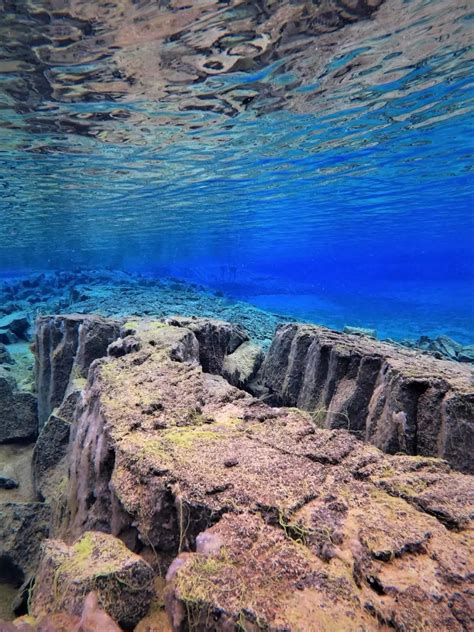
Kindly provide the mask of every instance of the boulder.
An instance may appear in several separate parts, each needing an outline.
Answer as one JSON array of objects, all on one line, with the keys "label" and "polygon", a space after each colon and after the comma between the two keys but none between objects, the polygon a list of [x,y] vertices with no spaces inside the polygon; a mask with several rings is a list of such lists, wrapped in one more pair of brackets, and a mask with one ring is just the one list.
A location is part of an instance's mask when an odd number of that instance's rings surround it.
[{"label": "boulder", "polygon": [[9,578],[8,582],[18,588],[34,574],[38,562],[41,542],[49,534],[50,510],[47,505],[35,502],[20,503],[12,502],[0,503],[0,565],[5,569]]},{"label": "boulder", "polygon": [[82,386],[91,363],[96,359],[106,355],[109,344],[119,337],[120,322],[95,316],[73,315],[62,316],[41,316],[37,318],[36,329],[35,348],[37,371],[38,413],[39,425],[42,427],[55,407],[59,406],[69,390],[77,390],[77,382]]},{"label": "boulder", "polygon": [[255,377],[264,359],[264,354],[261,348],[249,341],[243,343],[232,353],[225,356],[222,369],[222,375],[233,385],[245,389]]},{"label": "boulder", "polygon": [[14,385],[14,380],[0,373],[0,443],[16,441],[34,441],[37,435],[38,428],[36,407],[37,403],[36,397],[29,392],[17,391]]},{"label": "boulder", "polygon": [[10,332],[16,341],[17,339],[24,340],[28,340],[28,331],[30,324],[28,316],[25,312],[14,312],[0,318],[0,332]]},{"label": "boulder", "polygon": [[359,336],[348,335],[317,326],[290,324],[278,328],[261,370],[261,382],[268,389],[265,400],[280,405],[296,406],[312,412],[316,424],[330,428],[344,428],[389,453],[403,452],[414,455],[435,456],[445,458],[453,466],[463,471],[474,472],[474,389],[469,368],[454,362],[440,360],[419,352]]},{"label": "boulder", "polygon": [[[70,546],[59,540],[46,540],[42,546],[41,556],[31,599],[31,614],[37,618],[60,612],[81,616],[85,618],[98,617],[98,605],[122,627],[133,628],[146,613],[153,596],[153,572],[150,566],[140,557],[131,552],[121,541],[108,534],[97,532],[87,532]],[[91,592],[96,594],[95,598],[86,597]],[[85,603],[88,608],[83,613]],[[88,604],[87,599],[93,602]]]},{"label": "boulder", "polygon": [[222,321],[211,319],[174,317],[165,320],[167,324],[174,326],[184,327],[193,332],[197,339],[199,344],[199,359],[204,371],[215,374],[221,374],[223,369],[224,359],[226,355],[231,354],[244,342],[250,339],[241,326]]},{"label": "boulder", "polygon": [[18,481],[7,476],[3,475],[0,472],[0,489],[15,489],[19,487],[19,485]]},{"label": "boulder", "polygon": [[436,338],[428,343],[427,350],[442,358],[456,359],[458,354],[462,349],[462,345],[461,345],[449,337],[444,335],[443,335]]},{"label": "boulder", "polygon": [[13,344],[19,341],[16,335],[8,329],[2,328],[0,328],[0,343],[6,345]]},{"label": "boulder", "polygon": [[466,363],[474,363],[474,345],[466,345],[458,352],[458,356],[457,357],[458,361]]}]

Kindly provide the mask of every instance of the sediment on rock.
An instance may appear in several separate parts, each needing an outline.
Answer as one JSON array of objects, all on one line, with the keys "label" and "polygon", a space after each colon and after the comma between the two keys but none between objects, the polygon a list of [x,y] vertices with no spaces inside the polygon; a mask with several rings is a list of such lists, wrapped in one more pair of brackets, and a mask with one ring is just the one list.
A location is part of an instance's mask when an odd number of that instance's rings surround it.
[{"label": "sediment on rock", "polygon": [[467,472],[474,472],[474,393],[471,369],[461,364],[437,359],[417,352],[356,335],[343,334],[316,326],[291,324],[279,327],[262,367],[261,380],[267,389],[266,400],[281,405],[297,406],[312,413],[317,423],[326,428],[344,428],[389,453],[403,452],[414,455],[435,456],[444,458],[454,467]]}]

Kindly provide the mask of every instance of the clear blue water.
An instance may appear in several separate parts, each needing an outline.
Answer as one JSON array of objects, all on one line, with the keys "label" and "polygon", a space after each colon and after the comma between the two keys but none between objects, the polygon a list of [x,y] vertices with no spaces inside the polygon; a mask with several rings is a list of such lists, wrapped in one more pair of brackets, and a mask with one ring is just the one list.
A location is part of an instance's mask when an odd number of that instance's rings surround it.
[{"label": "clear blue water", "polygon": [[151,2],[62,0],[54,3],[0,3],[0,273],[5,276],[39,270],[105,266],[154,274],[171,274],[207,284],[271,310],[339,327],[346,324],[376,327],[381,335],[399,338],[446,332],[462,342],[474,342],[474,231],[472,157],[473,152],[472,5],[461,0],[385,0],[222,2],[216,0]]}]

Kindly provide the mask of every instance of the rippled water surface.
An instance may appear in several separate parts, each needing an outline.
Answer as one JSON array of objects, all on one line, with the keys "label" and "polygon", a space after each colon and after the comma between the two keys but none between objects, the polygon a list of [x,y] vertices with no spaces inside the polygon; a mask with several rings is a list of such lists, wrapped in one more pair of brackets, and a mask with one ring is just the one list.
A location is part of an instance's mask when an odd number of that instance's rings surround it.
[{"label": "rippled water surface", "polygon": [[0,270],[5,273],[50,268],[103,265],[158,273],[169,272],[213,284],[265,307],[334,324],[378,324],[388,334],[448,331],[465,340],[473,339],[474,227],[472,181],[472,4],[461,0],[275,0],[51,1],[0,0]]}]

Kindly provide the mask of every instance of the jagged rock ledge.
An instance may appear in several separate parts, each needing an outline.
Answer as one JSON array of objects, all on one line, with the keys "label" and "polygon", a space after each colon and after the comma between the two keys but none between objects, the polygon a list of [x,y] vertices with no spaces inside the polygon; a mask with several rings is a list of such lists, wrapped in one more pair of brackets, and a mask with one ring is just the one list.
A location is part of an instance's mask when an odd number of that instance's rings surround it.
[{"label": "jagged rock ledge", "polygon": [[[451,470],[446,461],[418,456],[389,456],[343,429],[320,429],[318,416],[293,408],[273,407],[228,382],[222,375],[230,365],[236,370],[236,352],[249,342],[239,329],[218,321],[172,319],[168,322],[137,319],[121,325],[118,338],[109,345],[109,356],[92,361],[82,393],[70,388],[75,362],[68,362],[70,373],[54,370],[64,356],[52,347],[40,362],[50,361],[51,371],[42,373],[42,388],[55,393],[60,380],[65,398],[41,431],[53,433],[62,407],[72,426],[69,448],[61,439],[43,461],[38,447],[37,458],[44,479],[58,480],[50,538],[44,544],[30,606],[31,614],[53,618],[65,612],[77,622],[82,608],[94,599],[116,620],[130,629],[149,607],[148,615],[136,625],[136,631],[167,630],[308,632],[340,630],[469,630],[473,549],[471,533],[474,504],[473,477]],[[70,331],[64,322],[51,317],[39,330],[41,338],[50,331]],[[273,348],[260,372],[268,385]],[[113,608],[129,603],[129,613]],[[254,378],[250,387],[256,392],[261,388]],[[54,490],[45,490],[44,497],[52,500]],[[71,415],[71,392],[77,405]],[[74,357],[82,357],[82,349],[75,348]],[[110,590],[116,595],[111,606]]]},{"label": "jagged rock ledge", "polygon": [[318,326],[290,324],[278,327],[262,369],[261,380],[267,390],[266,400],[273,404],[295,406],[313,412],[315,419],[322,427],[347,429],[386,452],[441,457],[445,459],[455,468],[474,473],[474,375],[472,367],[422,354],[417,351],[374,340],[364,336],[343,334]]}]

